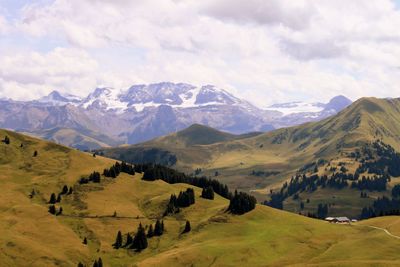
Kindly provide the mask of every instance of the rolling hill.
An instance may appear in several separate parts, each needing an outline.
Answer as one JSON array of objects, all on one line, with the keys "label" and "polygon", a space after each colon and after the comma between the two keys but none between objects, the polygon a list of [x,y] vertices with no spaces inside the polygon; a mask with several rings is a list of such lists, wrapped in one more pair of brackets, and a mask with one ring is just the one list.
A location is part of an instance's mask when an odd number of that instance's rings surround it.
[{"label": "rolling hill", "polygon": [[[300,173],[311,175],[316,164],[319,168],[317,175],[331,175],[345,165],[349,172],[355,172],[361,163],[351,157],[352,153],[358,152],[378,140],[393,147],[395,151],[400,151],[400,99],[390,99],[362,98],[340,112],[336,115],[318,122],[307,123],[299,126],[280,129],[267,133],[230,140],[219,139],[219,142],[203,143],[187,142],[184,131],[138,145],[103,150],[106,156],[122,159],[134,162],[138,159],[138,155],[142,155],[149,151],[158,157],[141,158],[146,160],[158,162],[163,164],[167,163],[176,168],[189,173],[197,170],[198,175],[215,176],[231,187],[254,192],[260,200],[268,199],[271,189],[277,190],[294,175]],[[372,192],[370,198],[359,201],[359,193],[355,190],[351,189],[343,195],[343,201],[334,201],[342,204],[337,213],[344,213],[354,216],[358,215],[363,205],[370,205],[382,192]],[[311,205],[310,209],[316,209],[317,204],[326,202],[335,195],[346,191],[333,191],[316,190],[322,194],[312,191],[312,196],[317,196],[319,202]],[[196,131],[201,132],[201,136],[214,135],[212,130],[205,131],[198,126],[185,131],[192,132]],[[289,210],[298,212],[298,201],[294,204],[289,202],[285,207]],[[397,179],[393,179],[388,185],[387,192],[383,195],[390,195],[390,188],[397,183]],[[350,212],[345,211],[356,202]],[[164,155],[168,158],[174,160],[165,160]],[[333,166],[336,171],[331,171]],[[308,194],[308,198],[313,197]]]},{"label": "rolling hill", "polygon": [[[336,225],[259,205],[252,211],[240,216],[226,212],[229,201],[217,195],[213,201],[199,197],[202,189],[184,184],[169,184],[163,181],[144,181],[141,174],[130,175],[122,173],[116,178],[107,178],[102,175],[99,183],[78,183],[80,179],[95,171],[100,171],[113,165],[113,160],[81,152],[52,143],[8,131],[0,130],[0,136],[8,136],[11,143],[0,142],[0,184],[2,189],[0,196],[0,262],[7,266],[76,266],[80,262],[88,266],[92,265],[94,260],[101,257],[105,266],[235,266],[239,264],[255,266],[312,265],[324,266],[385,265],[396,265],[400,258],[396,250],[400,241],[379,229],[371,228],[368,220],[352,225]],[[112,247],[118,231],[122,232],[124,241],[128,232],[134,234],[140,222],[145,225],[154,223],[160,217],[171,194],[184,190],[189,187],[194,188],[196,201],[194,205],[183,209],[180,213],[164,217],[165,232],[162,236],[149,239],[149,247],[141,252],[125,249],[116,249]],[[63,194],[61,200],[55,204],[57,210],[62,207],[62,214],[55,216],[48,212],[50,194],[61,192],[64,185],[72,189],[71,193]],[[370,224],[385,227],[397,222],[397,216],[372,220]],[[192,231],[181,235],[186,219],[192,223]],[[82,243],[85,237],[87,244]]]}]

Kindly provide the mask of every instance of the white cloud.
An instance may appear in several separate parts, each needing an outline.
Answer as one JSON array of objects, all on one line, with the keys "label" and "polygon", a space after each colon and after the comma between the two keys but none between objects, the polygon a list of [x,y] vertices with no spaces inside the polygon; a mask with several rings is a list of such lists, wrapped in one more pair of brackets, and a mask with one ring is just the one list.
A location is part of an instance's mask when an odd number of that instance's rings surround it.
[{"label": "white cloud", "polygon": [[[56,88],[84,94],[97,85],[124,87],[137,82],[156,82],[164,80],[200,84],[211,83],[235,91],[242,96],[264,106],[277,101],[288,101],[303,98],[324,101],[337,94],[343,94],[353,98],[369,95],[384,97],[400,95],[399,81],[400,53],[400,12],[390,0],[340,0],[336,1],[324,0],[275,0],[271,1],[253,0],[244,1],[234,0],[195,0],[179,1],[175,0],[101,1],[56,0],[46,4],[27,4],[21,11],[21,16],[13,22],[13,31],[18,33],[20,38],[44,39],[49,40],[44,51],[28,45],[15,55],[0,51],[0,92],[20,92],[34,90],[31,95],[43,93]],[[0,34],[2,30],[2,20],[0,15]],[[21,97],[28,94],[18,93]]]},{"label": "white cloud", "polygon": [[34,52],[26,52],[14,55],[0,57],[0,72],[1,82],[3,90],[2,95],[19,99],[27,97],[33,98],[55,89],[62,91],[68,91],[82,95],[81,88],[93,88],[96,84],[95,73],[98,66],[96,61],[94,60],[84,51],[77,49],[56,48],[45,54]]},{"label": "white cloud", "polygon": [[0,35],[3,34],[7,33],[9,29],[8,23],[6,19],[5,17],[4,19],[4,17],[0,15]]}]

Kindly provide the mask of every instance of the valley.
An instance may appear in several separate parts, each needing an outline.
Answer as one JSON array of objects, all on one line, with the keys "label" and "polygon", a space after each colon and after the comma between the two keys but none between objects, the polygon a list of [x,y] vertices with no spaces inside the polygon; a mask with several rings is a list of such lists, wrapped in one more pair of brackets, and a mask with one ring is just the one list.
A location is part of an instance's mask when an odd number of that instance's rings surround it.
[{"label": "valley", "polygon": [[[79,262],[90,265],[100,257],[105,266],[185,266],[193,264],[200,266],[228,266],[240,264],[258,266],[278,266],[295,264],[320,265],[393,264],[399,259],[395,249],[400,241],[379,230],[358,225],[370,225],[368,220],[352,225],[336,225],[259,205],[253,210],[243,215],[234,215],[226,211],[230,201],[216,194],[214,200],[200,198],[201,189],[187,184],[169,184],[161,180],[144,181],[141,174],[130,175],[122,173],[116,178],[107,178],[102,175],[99,183],[80,184],[78,180],[93,172],[111,167],[115,162],[111,160],[11,132],[0,130],[0,135],[9,137],[10,144],[1,143],[0,181],[3,192],[0,197],[0,214],[2,219],[0,226],[1,250],[0,261],[10,266],[28,265],[33,266],[76,266]],[[124,243],[128,232],[134,234],[139,224],[150,225],[162,217],[165,227],[163,236],[148,238],[148,248],[140,252],[124,248],[117,249],[113,248],[117,232],[122,231]],[[194,188],[196,203],[174,215],[162,216],[163,208],[171,195],[189,187]],[[62,214],[56,216],[48,213],[48,201],[51,194],[60,191],[64,184],[73,189],[72,193],[63,196],[55,205],[57,210],[62,207]],[[371,225],[388,228],[396,234],[396,216],[373,219]],[[181,234],[184,224],[189,219],[193,229],[188,234]],[[382,241],[386,246],[377,246]],[[37,150],[37,157],[32,156]],[[350,250],[353,257],[348,257]],[[82,243],[86,237],[87,244]],[[31,199],[33,189],[35,193]]]},{"label": "valley", "polygon": [[[157,162],[169,165],[185,172],[216,178],[231,187],[250,192],[256,196],[259,201],[269,201],[272,192],[276,192],[295,175],[308,175],[330,176],[342,173],[341,168],[348,174],[354,174],[359,166],[362,157],[365,161],[366,152],[378,139],[384,146],[388,145],[396,151],[399,151],[400,115],[399,110],[400,104],[399,99],[362,98],[336,115],[321,121],[308,123],[298,126],[280,129],[266,133],[258,133],[248,136],[227,137],[227,134],[199,125],[195,125],[183,131],[137,145],[101,150],[106,156],[131,162]],[[394,185],[400,182],[395,173],[391,178],[384,190],[366,189],[351,188],[352,180],[347,180],[345,188],[330,188],[302,189],[294,200],[285,196],[283,208],[296,213],[300,212],[300,207],[307,199],[311,200],[310,205],[305,204],[302,210],[304,214],[316,212],[318,204],[329,204],[332,215],[343,215],[358,218],[363,208],[372,204],[380,196],[390,196]],[[376,174],[371,170],[363,170],[357,174],[369,178]],[[381,158],[374,149],[370,153],[372,158]],[[361,198],[361,192],[367,192],[369,197]],[[206,136],[210,137],[207,143],[201,141]],[[384,170],[387,162],[379,167]],[[353,155],[360,152],[358,159]],[[314,170],[317,165],[318,171]]]}]

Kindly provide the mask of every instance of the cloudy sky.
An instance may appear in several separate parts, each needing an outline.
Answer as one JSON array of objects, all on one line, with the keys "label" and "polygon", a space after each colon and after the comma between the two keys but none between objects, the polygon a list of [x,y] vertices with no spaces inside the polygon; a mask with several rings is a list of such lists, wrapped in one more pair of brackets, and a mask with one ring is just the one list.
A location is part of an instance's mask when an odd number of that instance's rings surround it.
[{"label": "cloudy sky", "polygon": [[83,96],[98,86],[107,86],[123,89],[133,84],[166,81],[191,83],[196,85],[213,84],[247,99],[260,106],[296,100],[325,101],[339,93],[354,99],[364,96],[400,97],[400,1],[380,0],[239,0],[41,0],[37,1],[17,0],[0,0],[0,97],[9,97],[17,99],[29,99],[41,97],[54,89]]}]

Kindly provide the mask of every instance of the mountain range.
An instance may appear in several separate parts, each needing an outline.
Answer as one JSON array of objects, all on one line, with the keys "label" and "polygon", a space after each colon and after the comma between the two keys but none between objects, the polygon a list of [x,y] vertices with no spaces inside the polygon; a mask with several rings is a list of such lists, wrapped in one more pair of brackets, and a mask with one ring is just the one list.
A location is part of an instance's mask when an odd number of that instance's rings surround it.
[{"label": "mountain range", "polygon": [[317,121],[335,114],[350,104],[350,100],[343,96],[334,97],[328,104],[296,102],[277,104],[262,109],[221,89],[211,85],[207,85],[199,87],[188,84],[163,82],[149,85],[135,85],[122,91],[111,88],[97,88],[86,97],[79,97],[54,91],[48,95],[39,99],[31,101],[16,101],[9,99],[0,100],[0,127],[31,134],[66,145],[84,150],[123,144],[133,144],[149,140],[164,135],[181,130],[193,124],[198,123],[235,134],[241,134],[249,132],[265,132],[278,128],[301,124],[310,121]]},{"label": "mountain range", "polygon": [[[292,182],[292,177],[298,175],[316,175],[329,177],[334,181],[342,181],[339,189],[331,185],[321,187],[315,186],[298,192],[297,198],[282,197],[285,209],[295,212],[299,212],[300,203],[311,199],[311,204],[303,206],[305,212],[315,212],[319,203],[337,203],[337,206],[330,208],[330,215],[359,217],[362,208],[369,205],[379,197],[391,195],[390,191],[397,180],[394,178],[388,183],[378,189],[364,185],[349,185],[358,182],[357,175],[371,181],[384,181],[378,179],[382,173],[389,171],[393,177],[400,176],[400,172],[390,171],[398,166],[399,155],[394,152],[400,150],[400,99],[361,98],[335,115],[317,122],[311,122],[296,126],[274,130],[266,133],[254,133],[246,135],[234,135],[201,125],[193,125],[184,130],[146,142],[134,145],[101,150],[100,153],[106,156],[130,162],[152,162],[171,166],[185,172],[217,178],[231,187],[250,192],[258,196],[260,201],[268,199],[272,190],[279,193],[283,184]],[[360,200],[360,190],[368,190],[369,197]],[[369,169],[364,166],[378,166]]]}]

